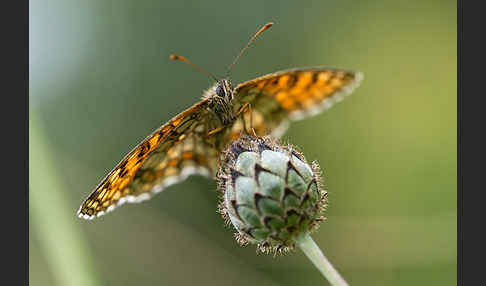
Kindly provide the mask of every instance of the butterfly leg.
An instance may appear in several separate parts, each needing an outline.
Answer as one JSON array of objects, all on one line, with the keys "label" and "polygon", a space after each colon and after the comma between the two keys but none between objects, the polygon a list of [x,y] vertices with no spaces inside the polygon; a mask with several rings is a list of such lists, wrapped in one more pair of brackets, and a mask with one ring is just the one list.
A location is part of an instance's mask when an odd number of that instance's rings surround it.
[{"label": "butterfly leg", "polygon": [[248,102],[248,107],[250,114],[250,123],[251,131],[253,132],[253,136],[256,137],[257,137],[257,135],[253,127],[254,126],[253,123],[253,113],[251,108],[251,104],[249,103]]},{"label": "butterfly leg", "polygon": [[[247,135],[250,135],[249,131],[251,128],[251,132],[252,130],[254,136],[256,136],[255,130],[253,128],[253,113],[251,108],[251,104],[247,102],[247,103],[244,104],[237,113],[236,112],[235,118],[241,115],[241,119],[243,123],[243,127]],[[246,121],[244,116],[246,111],[250,112],[249,113],[250,119],[249,117],[250,124],[250,128],[247,128],[247,121]]]},{"label": "butterfly leg", "polygon": [[207,135],[210,136],[223,130],[225,127],[220,127],[215,129],[214,129],[208,132]]},{"label": "butterfly leg", "polygon": [[[226,128],[223,126],[221,127],[220,127],[213,129],[209,131],[205,134],[206,140],[211,146],[213,148],[217,149],[217,147],[214,141],[211,137],[213,137],[213,135],[218,133],[224,130]],[[206,123],[206,130],[209,130],[209,127]]]}]

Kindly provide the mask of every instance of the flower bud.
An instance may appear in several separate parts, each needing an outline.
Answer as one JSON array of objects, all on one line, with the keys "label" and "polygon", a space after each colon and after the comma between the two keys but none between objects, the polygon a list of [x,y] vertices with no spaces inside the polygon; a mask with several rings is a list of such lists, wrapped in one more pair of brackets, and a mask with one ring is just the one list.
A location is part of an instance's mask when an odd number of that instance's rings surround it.
[{"label": "flower bud", "polygon": [[223,154],[221,167],[217,175],[218,186],[222,194],[219,211],[227,223],[231,223],[237,231],[235,236],[239,244],[256,243],[258,251],[265,253],[284,253],[294,248],[294,239],[303,232],[311,232],[317,228],[320,222],[324,219],[321,215],[326,205],[326,191],[322,190],[319,165],[314,161],[310,167],[302,154],[292,145],[282,146],[279,142],[268,137],[260,138],[245,136],[234,141]]}]

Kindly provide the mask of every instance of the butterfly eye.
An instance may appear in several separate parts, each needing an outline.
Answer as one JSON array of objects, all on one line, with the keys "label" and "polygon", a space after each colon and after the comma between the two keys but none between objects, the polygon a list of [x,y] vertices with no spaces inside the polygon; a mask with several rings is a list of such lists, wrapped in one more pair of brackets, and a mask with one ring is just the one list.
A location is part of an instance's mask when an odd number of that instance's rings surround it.
[{"label": "butterfly eye", "polygon": [[218,85],[216,89],[216,93],[219,97],[223,97],[225,96],[225,92],[221,85]]}]

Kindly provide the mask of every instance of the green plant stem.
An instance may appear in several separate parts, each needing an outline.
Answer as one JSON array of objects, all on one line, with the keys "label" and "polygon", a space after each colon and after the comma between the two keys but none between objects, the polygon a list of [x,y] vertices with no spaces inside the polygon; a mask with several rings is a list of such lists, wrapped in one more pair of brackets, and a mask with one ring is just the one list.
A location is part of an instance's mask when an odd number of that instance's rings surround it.
[{"label": "green plant stem", "polygon": [[80,227],[82,221],[77,218],[73,206],[69,204],[68,195],[70,189],[62,185],[61,180],[57,177],[56,168],[56,153],[49,148],[42,126],[35,112],[31,111],[29,115],[29,223],[44,255],[57,285],[86,286],[101,285],[91,253]]},{"label": "green plant stem", "polygon": [[311,237],[308,232],[307,232],[294,239],[298,245],[306,255],[313,263],[328,281],[334,286],[348,286],[347,282],[345,281],[333,266],[324,255],[319,246],[315,243]]}]

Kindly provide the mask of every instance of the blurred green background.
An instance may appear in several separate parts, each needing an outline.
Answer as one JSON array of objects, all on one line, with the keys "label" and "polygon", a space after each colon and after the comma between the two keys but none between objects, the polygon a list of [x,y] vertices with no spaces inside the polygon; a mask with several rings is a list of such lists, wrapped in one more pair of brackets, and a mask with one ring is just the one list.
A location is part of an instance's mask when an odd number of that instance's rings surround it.
[{"label": "blurred green background", "polygon": [[170,61],[168,55],[174,52],[183,55],[215,74],[221,74],[257,29],[268,21],[276,22],[244,55],[232,72],[232,81],[236,83],[286,68],[323,65],[363,71],[366,78],[353,95],[324,113],[307,120],[293,123],[284,138],[302,149],[307,159],[320,161],[329,195],[328,219],[313,237],[350,285],[456,285],[456,92],[457,32],[456,1],[384,1],[214,1],[100,1],[30,0],[30,207],[29,268],[32,285],[328,285],[300,250],[283,257],[256,255],[254,246],[239,247],[233,239],[232,230],[223,226],[223,221],[216,212],[217,197],[215,181],[194,176],[141,204],[129,204],[93,221],[77,219],[76,211],[88,194],[128,151],[153,130],[199,99],[203,90],[213,83],[207,77],[184,64]]}]

